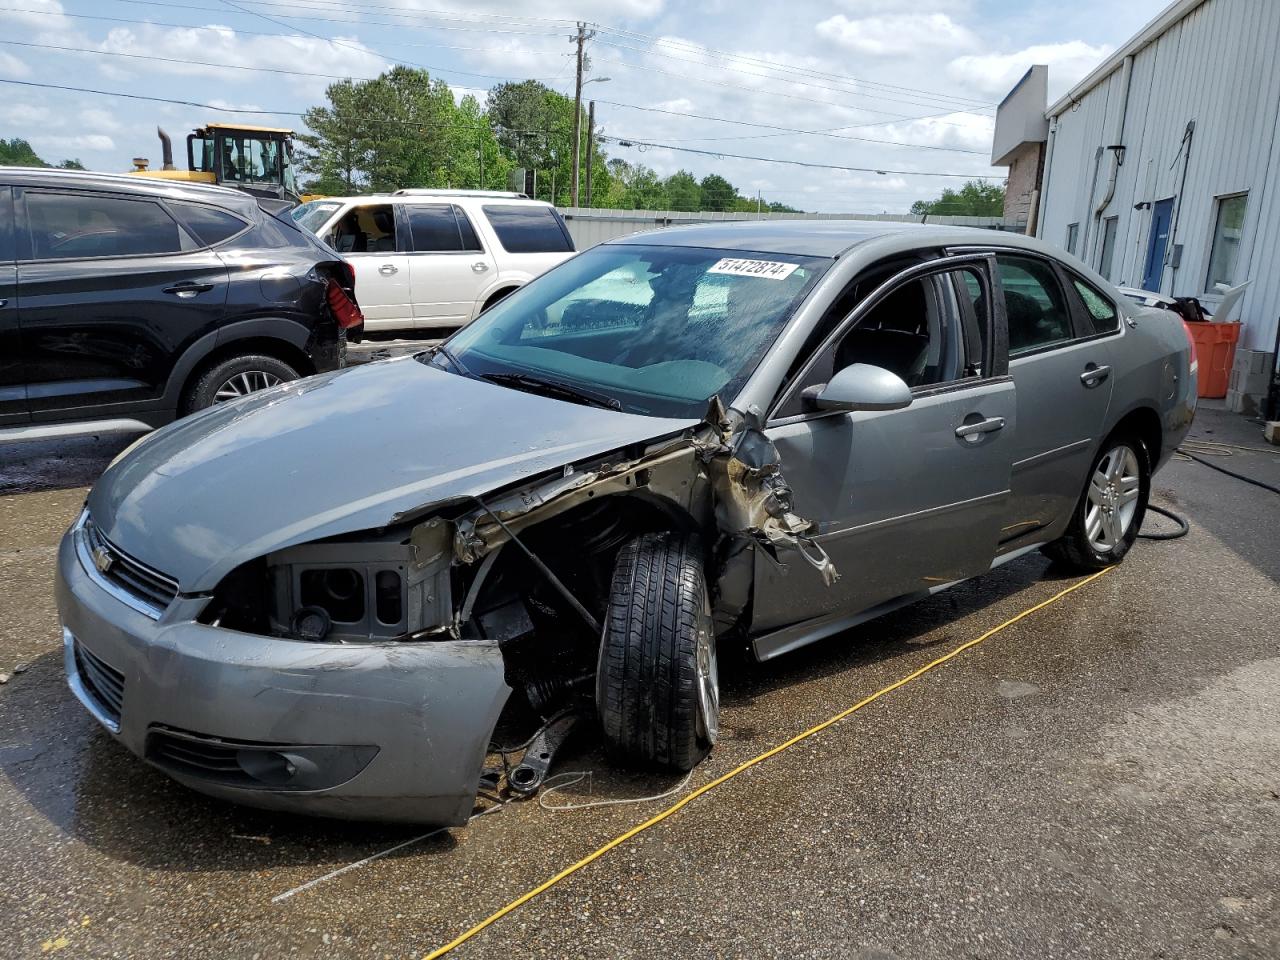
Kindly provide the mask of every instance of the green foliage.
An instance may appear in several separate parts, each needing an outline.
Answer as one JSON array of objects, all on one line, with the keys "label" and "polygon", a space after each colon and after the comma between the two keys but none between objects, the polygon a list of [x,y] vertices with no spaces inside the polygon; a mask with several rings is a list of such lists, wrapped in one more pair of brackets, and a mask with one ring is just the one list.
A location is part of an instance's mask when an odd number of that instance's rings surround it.
[{"label": "green foliage", "polygon": [[[483,106],[470,95],[456,105],[449,87],[420,70],[397,66],[374,80],[335,82],[326,91],[327,104],[307,110],[303,120],[310,133],[299,135],[301,169],[309,178],[306,190],[318,193],[382,192],[404,187],[508,189],[508,174],[521,167],[536,175],[535,197],[564,206],[572,201],[573,100],[535,80],[499,84],[490,90]],[[757,211],[757,197],[743,197],[725,177],[711,173],[700,182],[684,169],[664,179],[646,165],[608,157],[597,141],[592,159],[592,206],[631,209]],[[586,206],[587,118],[585,109],[580,119],[580,202]],[[786,204],[761,202],[759,210],[792,211]]]},{"label": "green foliage", "polygon": [[320,193],[381,192],[403,187],[504,188],[510,164],[498,146],[492,129],[473,96],[457,104],[446,82],[431,79],[427,71],[398,66],[373,80],[356,82],[344,80],[327,88],[328,105],[309,109],[303,119],[312,132],[298,138],[305,150],[299,159],[303,170],[312,177],[307,189]]},{"label": "green foliage", "polygon": [[[39,167],[48,167],[52,166],[37,155],[27,140],[17,138],[6,140],[0,139],[0,165]],[[82,163],[77,159],[65,159],[56,165],[59,169],[68,169],[81,170],[85,169]]]},{"label": "green foliage", "polygon": [[929,214],[942,215],[1003,217],[1005,190],[1004,186],[981,180],[972,180],[965,183],[959,190],[945,189],[939,199],[932,201],[917,201],[912,204],[910,213],[921,216]]}]

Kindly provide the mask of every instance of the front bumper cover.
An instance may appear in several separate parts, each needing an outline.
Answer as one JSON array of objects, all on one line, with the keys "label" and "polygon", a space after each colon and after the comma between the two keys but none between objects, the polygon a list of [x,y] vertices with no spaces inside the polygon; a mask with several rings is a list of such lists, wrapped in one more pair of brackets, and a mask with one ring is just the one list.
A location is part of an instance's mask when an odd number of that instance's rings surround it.
[{"label": "front bumper cover", "polygon": [[[439,642],[404,644],[313,644],[241,633],[194,622],[205,600],[179,596],[157,620],[124,603],[88,572],[77,554],[78,528],[64,536],[58,556],[57,602],[65,633],[67,678],[74,694],[118,741],[179,781],[203,793],[258,807],[345,818],[459,825],[470,816],[489,739],[509,692],[497,644],[486,642]],[[193,750],[200,763],[174,762]]]}]

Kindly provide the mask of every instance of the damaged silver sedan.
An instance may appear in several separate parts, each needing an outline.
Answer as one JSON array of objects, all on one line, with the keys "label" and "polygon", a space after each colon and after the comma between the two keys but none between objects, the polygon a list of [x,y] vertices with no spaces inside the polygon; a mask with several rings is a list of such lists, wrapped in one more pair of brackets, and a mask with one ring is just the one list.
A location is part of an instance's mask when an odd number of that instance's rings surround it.
[{"label": "damaged silver sedan", "polygon": [[257,806],[336,816],[458,824],[470,816],[496,729],[529,744],[504,787],[530,793],[576,717],[592,716],[615,757],[687,771],[715,745],[719,716],[718,652],[747,650],[763,661],[930,594],[1038,547],[1082,569],[1119,562],[1140,527],[1152,476],[1185,435],[1194,409],[1195,375],[1182,325],[1129,303],[1093,271],[1026,238],[959,229],[832,221],[734,224],[673,229],[599,245],[517,291],[434,351],[280,386],[209,410],[148,435],[110,465],[60,547],[58,589],[71,690],[127,748],[194,789]]}]

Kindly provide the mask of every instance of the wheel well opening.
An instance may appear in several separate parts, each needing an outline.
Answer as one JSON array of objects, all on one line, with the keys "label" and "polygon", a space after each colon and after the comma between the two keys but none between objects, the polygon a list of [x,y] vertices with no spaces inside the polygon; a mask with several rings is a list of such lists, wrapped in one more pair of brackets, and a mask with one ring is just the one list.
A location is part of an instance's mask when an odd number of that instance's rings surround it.
[{"label": "wheel well opening", "polygon": [[514,286],[510,286],[501,289],[490,295],[484,303],[482,307],[481,312],[488,309],[515,291],[518,287]]},{"label": "wheel well opening", "polygon": [[1159,416],[1153,409],[1143,407],[1132,411],[1124,416],[1117,425],[1115,433],[1132,433],[1143,443],[1146,448],[1151,466],[1153,470],[1162,453],[1163,432]]}]

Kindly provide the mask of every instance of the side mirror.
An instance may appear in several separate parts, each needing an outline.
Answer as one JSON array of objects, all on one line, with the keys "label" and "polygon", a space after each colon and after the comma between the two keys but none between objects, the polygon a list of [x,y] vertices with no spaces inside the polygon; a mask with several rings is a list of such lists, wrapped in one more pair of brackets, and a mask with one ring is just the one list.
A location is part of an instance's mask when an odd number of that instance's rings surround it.
[{"label": "side mirror", "polygon": [[817,391],[812,403],[820,410],[873,411],[895,410],[907,407],[912,403],[911,390],[905,381],[887,369],[869,364],[854,363],[836,372],[829,383]]}]

